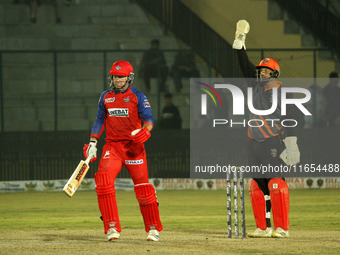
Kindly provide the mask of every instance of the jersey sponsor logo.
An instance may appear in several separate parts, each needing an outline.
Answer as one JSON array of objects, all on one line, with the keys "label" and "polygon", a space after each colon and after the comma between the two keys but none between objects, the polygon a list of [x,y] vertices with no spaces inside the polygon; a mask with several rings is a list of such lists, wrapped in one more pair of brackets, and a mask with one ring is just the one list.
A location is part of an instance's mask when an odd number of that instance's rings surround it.
[{"label": "jersey sponsor logo", "polygon": [[129,109],[127,108],[109,108],[108,111],[110,117],[129,117]]},{"label": "jersey sponsor logo", "polygon": [[149,102],[148,101],[144,103],[144,107],[146,108],[151,107]]},{"label": "jersey sponsor logo", "polygon": [[125,164],[128,165],[138,165],[143,164],[143,159],[138,159],[140,160],[125,160]]},{"label": "jersey sponsor logo", "polygon": [[115,100],[114,96],[113,98],[109,98],[105,99],[105,103],[110,103],[115,101]]}]

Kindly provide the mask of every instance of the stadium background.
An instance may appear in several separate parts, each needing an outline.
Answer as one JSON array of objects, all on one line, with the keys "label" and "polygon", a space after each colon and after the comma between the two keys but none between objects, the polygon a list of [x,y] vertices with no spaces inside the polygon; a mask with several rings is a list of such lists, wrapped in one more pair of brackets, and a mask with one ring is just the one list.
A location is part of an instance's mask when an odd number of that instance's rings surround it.
[{"label": "stadium background", "polygon": [[[236,55],[231,49],[237,20],[245,18],[250,22],[251,31],[247,39],[247,48],[251,62],[256,63],[264,57],[269,56],[280,62],[283,77],[326,79],[331,71],[340,71],[338,58],[340,37],[339,4],[335,1],[297,1],[289,7],[289,1],[259,0],[225,1],[184,0],[180,1],[152,0],[78,0],[63,8],[61,24],[55,24],[54,10],[50,1],[44,1],[38,9],[37,24],[30,24],[28,7],[23,3],[15,4],[10,0],[5,0],[0,3],[0,107],[0,138],[1,144],[0,181],[67,179],[82,155],[82,145],[88,141],[89,133],[96,116],[98,98],[103,90],[107,88],[107,72],[115,60],[125,59],[131,62],[136,72],[135,87],[144,90],[144,85],[139,73],[139,66],[143,51],[148,49],[151,39],[158,38],[167,60],[168,66],[172,65],[176,53],[189,47],[195,53],[197,65],[202,77],[240,77]],[[189,96],[189,79],[184,79],[184,88],[181,93],[175,93],[172,78],[168,77],[167,84],[169,91],[174,93],[174,103],[179,107],[183,121],[183,129],[178,131],[160,130],[157,125],[163,104],[162,96],[157,89],[158,80],[153,78],[151,92],[147,95],[151,103],[156,123],[152,141],[146,144],[151,178],[189,178],[190,101]],[[311,159],[318,162],[329,162],[339,151],[339,143],[333,138],[338,136],[338,129],[319,127],[314,119],[301,131],[303,158],[306,162]],[[240,165],[244,162],[244,152],[231,149],[228,154],[233,164]],[[232,143],[245,140],[244,129],[235,129],[226,139]],[[314,151],[323,149],[334,151],[332,155],[320,155]],[[316,104],[309,104],[315,118],[319,118]],[[310,85],[319,91],[326,83],[315,83]],[[122,171],[119,177],[128,177],[127,171]],[[95,171],[90,171],[88,177],[93,177]],[[97,161],[91,168],[96,169]]]}]

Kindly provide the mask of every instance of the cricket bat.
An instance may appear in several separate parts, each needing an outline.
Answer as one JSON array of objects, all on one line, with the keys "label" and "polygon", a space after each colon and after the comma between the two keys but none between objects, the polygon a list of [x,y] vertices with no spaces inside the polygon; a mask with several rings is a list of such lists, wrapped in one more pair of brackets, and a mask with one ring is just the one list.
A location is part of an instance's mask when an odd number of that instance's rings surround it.
[{"label": "cricket bat", "polygon": [[72,197],[80,185],[85,176],[89,169],[90,156],[84,161],[85,160],[81,160],[77,167],[68,181],[65,185],[63,189],[64,192],[70,197]]}]

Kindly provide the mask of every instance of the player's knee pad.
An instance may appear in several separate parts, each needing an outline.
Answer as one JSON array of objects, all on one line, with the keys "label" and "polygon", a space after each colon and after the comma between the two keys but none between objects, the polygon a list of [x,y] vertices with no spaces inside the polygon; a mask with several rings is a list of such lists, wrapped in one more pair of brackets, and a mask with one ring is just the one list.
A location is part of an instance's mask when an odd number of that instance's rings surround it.
[{"label": "player's knee pad", "polygon": [[254,216],[257,228],[263,229],[263,230],[267,228],[266,215],[266,204],[265,197],[255,180],[251,180],[250,188],[249,189],[249,193],[251,201]]},{"label": "player's knee pad", "polygon": [[148,183],[145,183],[141,184],[135,185],[134,189],[135,191],[136,197],[139,203],[141,212],[143,217],[145,226],[145,231],[147,232],[151,230],[149,229],[155,229],[159,231],[163,229],[160,219],[157,199],[154,187],[150,184]]},{"label": "player's knee pad", "polygon": [[274,178],[269,181],[268,186],[270,192],[272,209],[274,225],[275,229],[278,227],[280,227],[285,230],[289,230],[289,191],[288,187],[286,183],[283,179],[279,178]]},{"label": "player's knee pad", "polygon": [[140,205],[147,205],[152,203],[157,202],[156,193],[155,195],[155,190],[152,184],[146,183],[141,184],[135,185],[134,189],[135,191],[136,197]]},{"label": "player's knee pad", "polygon": [[105,195],[114,194],[115,192],[114,181],[110,175],[106,172],[104,171],[100,172],[97,172],[95,175],[96,191],[97,195]]},{"label": "player's knee pad", "polygon": [[104,229],[105,233],[111,228],[115,228],[119,232],[121,231],[121,227],[119,219],[118,211],[115,194],[115,190],[114,181],[112,177],[108,173],[104,171],[95,173],[96,191],[98,199],[99,208],[101,212],[104,225]]}]

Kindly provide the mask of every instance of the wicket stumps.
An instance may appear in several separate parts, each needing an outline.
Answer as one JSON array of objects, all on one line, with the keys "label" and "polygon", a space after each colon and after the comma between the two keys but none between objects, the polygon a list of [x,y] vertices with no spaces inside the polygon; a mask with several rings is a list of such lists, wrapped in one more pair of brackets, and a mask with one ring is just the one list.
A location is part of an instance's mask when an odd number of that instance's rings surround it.
[{"label": "wicket stumps", "polygon": [[239,229],[238,196],[238,188],[240,191],[240,202],[241,220],[242,234],[242,238],[246,237],[245,214],[244,191],[244,184],[243,173],[237,169],[235,170],[237,171],[232,171],[233,178],[231,175],[231,170],[227,171],[227,211],[228,233],[228,238],[232,238],[232,205],[231,200],[232,202],[231,193],[231,179],[233,179],[234,202],[234,218],[235,234],[235,238],[239,238]]}]

